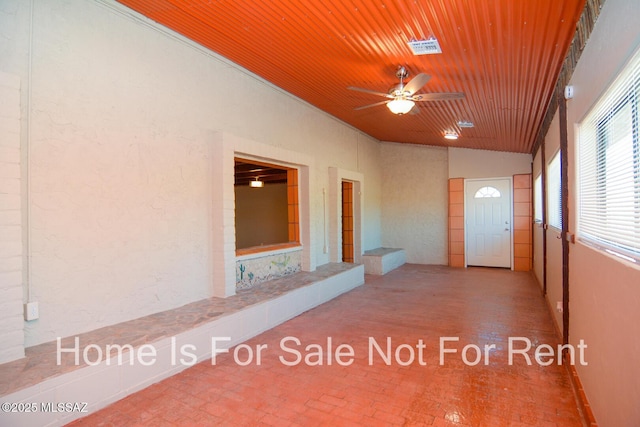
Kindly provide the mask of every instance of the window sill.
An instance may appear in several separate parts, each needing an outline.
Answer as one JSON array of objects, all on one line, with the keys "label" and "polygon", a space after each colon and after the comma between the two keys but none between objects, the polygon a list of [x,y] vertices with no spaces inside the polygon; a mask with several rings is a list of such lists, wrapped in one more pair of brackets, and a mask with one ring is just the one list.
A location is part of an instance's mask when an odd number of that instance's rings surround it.
[{"label": "window sill", "polygon": [[616,261],[632,266],[636,268],[640,268],[640,259],[634,254],[627,254],[614,248],[609,247],[606,245],[593,241],[591,239],[583,237],[578,237],[577,241],[590,248]]},{"label": "window sill", "polygon": [[302,249],[302,245],[297,242],[292,242],[288,243],[285,243],[250,247],[236,250],[236,261],[251,259],[274,254],[291,252]]}]

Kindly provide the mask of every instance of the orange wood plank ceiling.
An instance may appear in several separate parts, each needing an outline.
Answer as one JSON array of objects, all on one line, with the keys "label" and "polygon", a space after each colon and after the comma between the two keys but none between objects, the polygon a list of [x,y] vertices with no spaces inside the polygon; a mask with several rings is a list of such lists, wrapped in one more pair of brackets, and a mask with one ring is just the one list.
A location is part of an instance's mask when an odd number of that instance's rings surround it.
[{"label": "orange wood plank ceiling", "polygon": [[[118,0],[123,4],[227,58],[277,86],[376,138],[385,141],[530,153],[586,0],[436,0],[268,0]],[[440,92],[465,92],[466,98],[461,100],[418,103],[419,113],[395,116],[383,105],[358,111],[353,108],[384,100],[374,95],[347,90],[350,85],[385,92],[398,82],[394,72],[400,64],[410,71],[409,79],[421,72],[431,75],[431,79],[419,93]],[[433,36],[438,38],[443,54],[414,56],[407,44],[412,39],[421,40]],[[447,129],[460,133],[458,141],[446,141],[442,136]],[[460,129],[457,121],[471,121],[476,127]]]}]

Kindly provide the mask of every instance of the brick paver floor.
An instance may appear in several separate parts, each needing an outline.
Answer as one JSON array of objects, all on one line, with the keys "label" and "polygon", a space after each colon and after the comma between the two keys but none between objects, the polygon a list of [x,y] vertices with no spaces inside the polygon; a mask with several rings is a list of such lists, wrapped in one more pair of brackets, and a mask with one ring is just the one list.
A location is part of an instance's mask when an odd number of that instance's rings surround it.
[{"label": "brick paver floor", "polygon": [[[554,361],[548,366],[542,366],[534,359],[534,349],[543,343],[557,349],[558,341],[550,315],[536,283],[530,274],[487,268],[452,269],[447,267],[408,264],[383,276],[367,276],[364,285],[254,338],[226,354],[218,355],[215,362],[205,361],[75,422],[74,426],[182,425],[363,426],[551,426],[582,426],[567,370],[550,357],[541,358],[541,362]],[[513,338],[513,350],[523,349],[530,340],[530,366],[523,354],[513,354],[513,363],[509,364],[509,337]],[[258,362],[258,346],[262,346]]]}]

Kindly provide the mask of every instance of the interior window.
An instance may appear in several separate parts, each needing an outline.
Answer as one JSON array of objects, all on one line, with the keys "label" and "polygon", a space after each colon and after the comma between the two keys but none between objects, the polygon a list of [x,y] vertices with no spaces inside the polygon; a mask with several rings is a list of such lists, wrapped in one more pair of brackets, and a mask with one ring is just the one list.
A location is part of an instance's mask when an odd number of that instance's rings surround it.
[{"label": "interior window", "polygon": [[299,244],[298,191],[297,169],[271,164],[236,158],[235,163],[235,180],[234,184],[235,202],[236,251],[242,253],[248,253],[274,249],[281,245]]}]

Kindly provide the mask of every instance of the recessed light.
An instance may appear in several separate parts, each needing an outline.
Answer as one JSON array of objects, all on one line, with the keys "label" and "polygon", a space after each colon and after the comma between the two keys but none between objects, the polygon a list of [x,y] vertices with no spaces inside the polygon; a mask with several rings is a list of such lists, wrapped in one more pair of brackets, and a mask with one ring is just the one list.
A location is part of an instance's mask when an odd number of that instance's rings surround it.
[{"label": "recessed light", "polygon": [[458,134],[455,132],[448,131],[444,133],[444,138],[450,140],[457,140],[458,138]]}]

